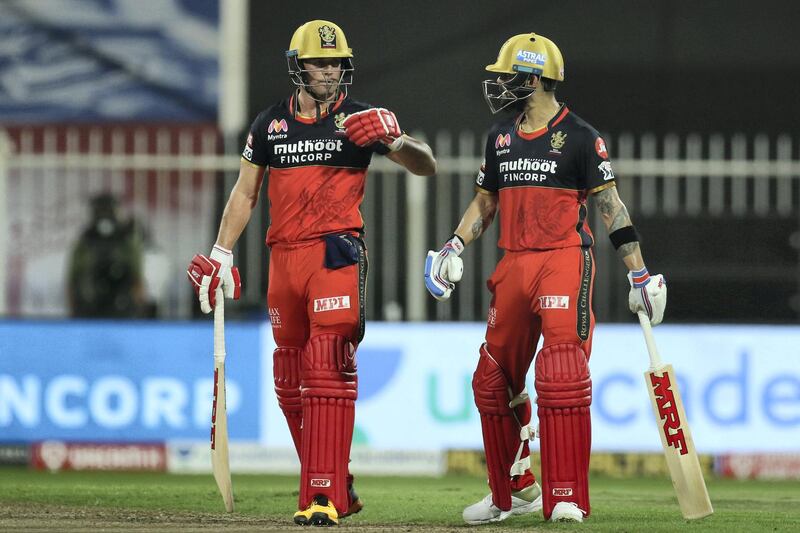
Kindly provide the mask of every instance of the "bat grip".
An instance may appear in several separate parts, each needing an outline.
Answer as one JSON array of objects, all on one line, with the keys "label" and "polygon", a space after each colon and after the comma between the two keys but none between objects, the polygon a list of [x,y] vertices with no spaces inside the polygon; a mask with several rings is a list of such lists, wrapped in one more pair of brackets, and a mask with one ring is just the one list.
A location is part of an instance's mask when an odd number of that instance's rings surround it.
[{"label": "bat grip", "polygon": [[637,313],[644,337],[648,352],[650,361],[650,370],[658,370],[664,365],[660,357],[655,341],[650,321],[646,313],[639,311]]},{"label": "bat grip", "polygon": [[216,289],[216,301],[214,309],[214,355],[215,361],[224,361],[226,355],[225,346],[224,323],[224,295],[222,289]]}]

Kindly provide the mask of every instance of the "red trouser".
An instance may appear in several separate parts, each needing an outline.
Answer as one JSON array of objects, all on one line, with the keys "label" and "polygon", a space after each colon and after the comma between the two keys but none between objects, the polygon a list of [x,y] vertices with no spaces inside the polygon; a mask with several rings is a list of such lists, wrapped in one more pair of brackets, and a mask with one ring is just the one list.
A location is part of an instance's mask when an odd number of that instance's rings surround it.
[{"label": "red trouser", "polygon": [[[530,419],[520,415],[519,406],[526,379],[540,336],[544,335],[544,343],[537,366],[537,388],[540,424],[546,419],[577,415],[581,421],[576,430],[568,429],[558,434],[541,427],[545,517],[549,517],[556,502],[548,492],[550,481],[555,480],[552,490],[554,494],[570,493],[562,499],[578,503],[588,513],[588,494],[584,489],[585,475],[580,473],[588,468],[588,448],[590,444],[588,403],[591,397],[591,384],[586,363],[590,354],[594,319],[591,307],[591,298],[594,275],[592,252],[587,248],[571,247],[549,251],[507,252],[486,284],[493,295],[487,319],[486,346],[482,349],[473,383],[476,402],[481,416],[490,482],[495,505],[507,511],[511,506],[510,492],[534,481],[529,471],[520,476],[519,459],[529,455],[527,441],[519,442]],[[575,440],[576,454],[562,457],[554,451],[562,441],[555,438]],[[567,464],[566,473],[547,470],[563,460]],[[570,500],[573,493],[582,495]]]},{"label": "red trouser", "polygon": [[578,246],[541,252],[506,252],[487,282],[487,287],[493,295],[488,313],[486,339],[489,351],[507,376],[515,394],[521,392],[540,337],[544,335],[544,346],[562,343],[577,343],[589,357],[595,318],[591,308],[592,287],[594,278],[593,255],[590,250]]},{"label": "red trouser", "polygon": [[301,463],[300,509],[305,509],[314,496],[321,495],[332,501],[341,515],[350,506],[348,486],[348,462],[354,422],[354,404],[357,394],[355,350],[364,333],[364,294],[366,283],[367,259],[363,244],[358,244],[358,262],[335,269],[325,267],[326,242],[320,240],[297,244],[273,246],[270,262],[270,280],[267,298],[273,333],[277,346],[274,356],[275,389],[281,409],[286,417]]}]

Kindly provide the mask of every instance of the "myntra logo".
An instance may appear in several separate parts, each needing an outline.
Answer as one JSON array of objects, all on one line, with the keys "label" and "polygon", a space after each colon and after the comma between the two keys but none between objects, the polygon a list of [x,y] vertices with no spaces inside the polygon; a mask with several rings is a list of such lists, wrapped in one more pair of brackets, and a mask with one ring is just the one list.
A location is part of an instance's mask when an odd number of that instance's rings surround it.
[{"label": "myntra logo", "polygon": [[288,126],[286,120],[282,118],[279,122],[277,119],[273,119],[268,128],[268,133],[277,133],[284,132],[288,131]]},{"label": "myntra logo", "polygon": [[511,142],[511,137],[508,133],[506,134],[499,134],[495,142],[495,148],[498,149],[504,147],[510,146]]},{"label": "myntra logo", "polygon": [[681,455],[688,454],[688,449],[684,433],[681,428],[682,422],[676,405],[669,374],[665,373],[661,376],[657,376],[654,372],[650,372],[650,381],[653,386],[653,391],[656,399],[659,416],[662,422],[662,429],[668,444],[678,450]]}]

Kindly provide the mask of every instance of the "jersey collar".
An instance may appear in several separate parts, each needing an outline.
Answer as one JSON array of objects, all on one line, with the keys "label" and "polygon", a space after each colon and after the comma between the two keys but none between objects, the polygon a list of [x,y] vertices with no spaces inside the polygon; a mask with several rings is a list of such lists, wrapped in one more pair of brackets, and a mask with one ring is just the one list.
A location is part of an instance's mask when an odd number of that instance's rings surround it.
[{"label": "jersey collar", "polygon": [[[315,123],[315,119],[301,116],[296,108],[296,101],[297,91],[290,96],[288,105],[289,110],[295,120],[305,124],[311,124]],[[329,111],[323,112],[320,118],[321,119],[336,111],[342,104],[345,98],[345,93],[341,91],[337,100]]]},{"label": "jersey collar", "polygon": [[569,110],[566,105],[562,103],[558,111],[554,116],[547,124],[547,125],[532,132],[528,133],[524,132],[519,128],[524,115],[524,113],[517,118],[515,125],[515,130],[518,136],[526,140],[532,140],[537,138],[544,134],[549,130],[553,128],[564,119],[569,112]]}]

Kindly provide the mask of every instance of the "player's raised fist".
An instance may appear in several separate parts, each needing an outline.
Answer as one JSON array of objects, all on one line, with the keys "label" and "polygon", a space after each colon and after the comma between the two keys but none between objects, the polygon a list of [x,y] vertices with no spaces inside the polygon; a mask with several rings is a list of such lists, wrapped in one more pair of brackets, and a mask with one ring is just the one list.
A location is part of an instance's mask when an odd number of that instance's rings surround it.
[{"label": "player's raised fist", "polygon": [[225,298],[239,299],[241,290],[241,281],[238,268],[233,267],[233,253],[215,244],[210,255],[195,254],[187,270],[187,275],[199,299],[201,310],[205,313],[210,313],[216,304],[216,289],[221,285]]},{"label": "player's raised fist", "polygon": [[377,141],[387,145],[393,151],[397,150],[403,145],[402,133],[394,113],[384,108],[372,108],[349,115],[344,122],[346,136],[355,144],[359,146],[367,146]]}]

